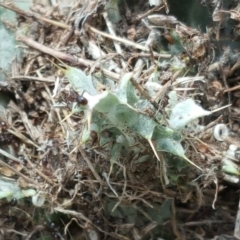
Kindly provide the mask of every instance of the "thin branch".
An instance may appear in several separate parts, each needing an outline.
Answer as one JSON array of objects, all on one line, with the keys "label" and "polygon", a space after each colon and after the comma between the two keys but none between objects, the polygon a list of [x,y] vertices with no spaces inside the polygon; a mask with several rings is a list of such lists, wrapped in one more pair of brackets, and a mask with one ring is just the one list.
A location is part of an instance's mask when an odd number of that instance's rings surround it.
[{"label": "thin branch", "polygon": [[86,162],[87,162],[88,166],[92,172],[94,176],[99,182],[100,183],[102,184],[103,182],[101,178],[97,172],[96,171],[90,160],[87,156],[83,150],[84,149],[79,148],[79,150],[82,156]]},{"label": "thin branch", "polygon": [[[137,49],[138,49],[149,52],[151,50],[148,47],[141,45],[131,41],[117,36],[113,36],[104,32],[100,31],[97,29],[87,24],[86,25],[87,29],[88,29],[92,32],[96,33],[113,40],[116,41],[118,41],[124,44],[125,45],[133,47]],[[169,58],[172,56],[169,54],[160,54],[160,57],[163,58]]]},{"label": "thin branch", "polygon": [[21,177],[26,181],[35,185],[35,186],[39,185],[38,183],[31,179],[26,176],[18,171],[18,170],[9,165],[0,159],[0,165],[4,166],[4,167],[8,168],[12,171],[14,172]]},{"label": "thin branch", "polygon": [[58,58],[62,60],[68,61],[74,64],[82,63],[83,61],[83,65],[87,66],[93,64],[93,62],[88,60],[80,59],[80,63],[78,60],[78,59],[70,55],[53,49],[37,42],[32,39],[27,37],[23,35],[18,34],[16,39],[22,42],[26,45],[46,54],[50,55],[56,58]]},{"label": "thin branch", "polygon": [[[23,35],[18,35],[16,39],[22,42],[28,46],[46,54],[47,54],[59,59],[70,62],[76,65],[80,64],[85,66],[87,67],[91,67],[94,63],[94,61],[91,61],[86,59],[80,58],[76,58],[71,55],[53,49],[37,42]],[[116,81],[118,81],[120,79],[120,75],[116,73],[110,71],[106,69],[101,69],[104,75],[108,76],[108,77],[112,78]]]},{"label": "thin branch", "polygon": [[55,80],[54,79],[42,78],[31,76],[26,76],[22,75],[22,76],[20,75],[18,76],[12,76],[11,79],[14,80],[27,81],[31,80],[38,81],[42,82],[55,83]]}]

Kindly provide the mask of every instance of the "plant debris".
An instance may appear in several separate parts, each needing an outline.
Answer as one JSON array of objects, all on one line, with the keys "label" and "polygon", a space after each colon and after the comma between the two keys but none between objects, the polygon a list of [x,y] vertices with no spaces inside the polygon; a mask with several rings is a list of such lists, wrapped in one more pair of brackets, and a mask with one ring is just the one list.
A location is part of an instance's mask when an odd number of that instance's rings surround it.
[{"label": "plant debris", "polygon": [[[211,14],[211,22],[204,30],[179,20],[177,16],[171,16],[172,1],[130,1],[98,0],[84,1],[70,1],[66,7],[60,0],[58,5],[35,4],[26,12],[10,1],[1,1],[0,6],[18,14],[16,26],[2,18],[6,28],[14,32],[21,53],[12,62],[12,71],[6,74],[6,84],[1,85],[1,91],[11,96],[7,106],[0,108],[0,162],[1,234],[3,239],[211,239],[240,239],[237,189],[240,184],[239,143],[239,49],[233,46],[239,39],[239,5],[234,0],[227,3],[220,1],[194,1]],[[222,39],[231,36],[231,45],[227,46]]]}]

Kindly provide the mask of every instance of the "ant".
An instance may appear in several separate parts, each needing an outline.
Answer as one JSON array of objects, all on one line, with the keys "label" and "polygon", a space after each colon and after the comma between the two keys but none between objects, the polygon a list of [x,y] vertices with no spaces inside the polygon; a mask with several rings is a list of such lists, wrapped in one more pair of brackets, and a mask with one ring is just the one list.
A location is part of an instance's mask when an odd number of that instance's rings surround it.
[{"label": "ant", "polygon": [[84,97],[83,96],[83,92],[82,95],[77,94],[79,95],[76,97],[76,99],[77,103],[81,105],[87,105],[88,104],[88,100]]},{"label": "ant", "polygon": [[70,94],[71,95],[67,97],[68,102],[76,102],[80,105],[86,105],[88,104],[88,100],[84,97],[83,96],[84,91],[82,94],[80,94],[75,91],[71,91]]}]

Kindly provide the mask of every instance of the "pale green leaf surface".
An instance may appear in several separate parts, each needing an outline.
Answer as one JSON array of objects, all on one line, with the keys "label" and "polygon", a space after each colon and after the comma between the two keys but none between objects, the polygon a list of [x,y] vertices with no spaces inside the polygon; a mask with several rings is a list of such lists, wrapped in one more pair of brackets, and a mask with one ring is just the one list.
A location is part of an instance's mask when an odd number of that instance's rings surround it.
[{"label": "pale green leaf surface", "polygon": [[28,197],[32,196],[36,194],[36,191],[33,189],[23,189],[22,191],[23,197]]},{"label": "pale green leaf surface", "polygon": [[19,199],[30,196],[32,196],[37,193],[36,192],[34,189],[27,189],[23,190],[18,186],[16,182],[11,182],[5,181],[1,179],[0,180],[0,199],[3,198],[7,198],[9,201],[13,198]]},{"label": "pale green leaf surface", "polygon": [[118,0],[111,0],[106,4],[105,8],[105,12],[106,10],[108,15],[109,20],[113,23],[117,23],[121,20],[121,16],[119,12],[118,4]]},{"label": "pale green leaf surface", "polygon": [[144,138],[150,141],[154,133],[154,139],[157,143],[157,150],[162,151],[170,152],[176,155],[183,157],[184,155],[184,151],[181,146],[180,142],[175,139],[177,135],[175,134],[173,137],[173,132],[171,129],[158,125],[154,120],[149,117],[138,112],[127,105],[121,103],[115,95],[109,92],[105,97],[100,100],[94,109],[101,113],[105,113],[107,118],[114,126],[114,124],[118,127],[124,129],[124,128],[129,129],[137,133]]},{"label": "pale green leaf surface", "polygon": [[90,138],[90,132],[88,128],[86,127],[85,126],[82,132],[81,144],[82,143],[83,143],[87,142]]},{"label": "pale green leaf surface", "polygon": [[229,159],[225,157],[222,160],[223,165],[222,166],[222,171],[224,171],[224,172],[236,175],[240,175],[240,173],[238,169],[238,165],[236,163]]},{"label": "pale green leaf surface", "polygon": [[157,123],[147,116],[143,115],[144,114],[139,114],[137,120],[136,125],[134,125],[130,128],[133,130],[137,132],[143,137],[148,140],[150,140],[152,137],[154,130],[157,125]]},{"label": "pale green leaf surface", "polygon": [[12,193],[14,192],[10,191],[0,191],[0,199],[5,198],[7,198],[12,197]]},{"label": "pale green leaf surface", "polygon": [[233,166],[227,165],[223,165],[222,167],[222,171],[228,173],[236,175],[240,175],[240,172]]},{"label": "pale green leaf surface", "polygon": [[108,112],[108,116],[112,123],[115,123],[121,126],[130,127],[138,123],[137,122],[138,116],[139,114],[132,109],[130,109],[127,105],[119,103],[113,110]]},{"label": "pale green leaf surface", "polygon": [[154,131],[152,138],[155,142],[156,141],[161,138],[174,138],[175,140],[178,139],[176,140],[181,140],[179,136],[182,136],[177,133],[179,132],[176,132],[171,129],[167,127],[162,126],[158,124],[155,128]]},{"label": "pale green leaf surface", "polygon": [[121,154],[122,146],[123,145],[119,143],[115,143],[112,148],[111,150],[111,154],[109,155],[111,155],[110,162],[114,163],[115,162],[117,161]]},{"label": "pale green leaf surface", "polygon": [[156,149],[158,151],[162,151],[171,153],[180,157],[184,157],[185,155],[184,150],[180,142],[175,140],[172,138],[160,138],[157,140],[157,144]]},{"label": "pale green leaf surface", "polygon": [[95,110],[102,113],[109,113],[115,110],[115,109],[120,103],[120,102],[116,95],[113,94],[109,92],[106,92],[94,107]]},{"label": "pale green leaf surface", "polygon": [[[95,89],[90,76],[86,76],[82,71],[74,68],[70,68],[66,71],[66,75],[75,91],[86,91],[83,96],[87,98],[88,102],[88,108],[92,110],[93,113],[92,122],[99,126],[99,135],[104,129],[115,128],[120,130],[120,134],[112,132],[112,136],[106,137],[100,137],[100,145],[104,144],[108,142],[112,142],[112,137],[116,140],[118,138],[123,136],[126,140],[125,144],[129,144],[135,138],[130,138],[125,134],[130,130],[131,134],[136,133],[148,140],[156,156],[157,156],[153,142],[155,142],[157,151],[163,151],[168,152],[183,158],[195,166],[184,154],[184,150],[180,142],[181,140],[181,135],[179,132],[175,132],[170,128],[165,127],[156,122],[150,117],[139,112],[128,104],[130,98],[133,104],[137,99],[137,98],[134,92],[134,88],[131,88],[130,80],[133,73],[125,74],[121,81],[120,86],[115,90],[116,94],[106,91],[100,94],[96,94],[97,91]],[[174,129],[180,129],[192,120],[198,117],[210,114],[211,112],[204,110],[191,99],[187,99],[187,100],[177,104],[173,108],[170,117],[169,124]],[[116,147],[120,149],[123,145],[120,142]],[[116,156],[113,156],[113,159],[116,159],[118,155],[118,151],[116,151]],[[78,80],[82,78],[82,82]],[[98,121],[99,115],[101,117]]]},{"label": "pale green leaf surface", "polygon": [[93,84],[92,77],[88,75],[87,75],[82,71],[79,69],[72,67],[67,67],[67,68],[64,72],[74,90],[80,94],[81,94],[85,91],[92,95],[96,95],[97,93],[97,92]]},{"label": "pale green leaf surface", "polygon": [[129,128],[133,131],[137,132],[139,134],[143,137],[147,139],[151,139],[154,129],[157,124],[156,122],[155,122],[150,118],[149,117],[135,111],[135,110],[124,104],[118,104],[115,109],[112,110],[114,111],[108,112],[108,117],[112,123],[114,123],[122,127]]},{"label": "pale green leaf surface", "polygon": [[168,105],[167,107],[171,109],[178,103],[178,98],[177,91],[173,91],[175,90],[171,91],[168,93],[169,100],[168,101]]},{"label": "pale green leaf surface", "polygon": [[140,100],[134,104],[134,108],[138,109],[143,112],[147,109],[152,109],[152,105],[149,101],[145,99],[142,99]]},{"label": "pale green leaf surface", "polygon": [[[22,57],[21,54],[22,50],[15,45],[19,44],[15,41],[15,38],[14,33],[10,30],[5,28],[4,24],[0,20],[0,34],[1,38],[0,45],[0,69],[2,70],[6,73],[11,72],[11,64],[14,59],[16,59],[20,62]],[[13,25],[17,25],[17,22],[16,15],[14,12],[2,7],[0,7],[0,18],[5,20]],[[28,1],[14,0],[14,4],[24,10],[28,10],[31,3]],[[2,73],[2,71],[0,73],[0,81],[5,81],[6,75]]]},{"label": "pale green leaf surface", "polygon": [[201,106],[197,105],[192,99],[188,99],[186,100],[181,102],[175,105],[172,110],[170,115],[169,124],[171,128],[176,129],[180,129],[182,128],[190,122],[195,119],[211,114],[211,112],[209,111],[204,110]]},{"label": "pale green leaf surface", "polygon": [[136,94],[133,86],[130,81],[131,77],[132,79],[133,74],[131,71],[130,73],[123,74],[125,75],[121,78],[120,84],[116,92],[116,94],[121,102],[122,103],[128,104],[132,106],[136,103],[139,99]]}]

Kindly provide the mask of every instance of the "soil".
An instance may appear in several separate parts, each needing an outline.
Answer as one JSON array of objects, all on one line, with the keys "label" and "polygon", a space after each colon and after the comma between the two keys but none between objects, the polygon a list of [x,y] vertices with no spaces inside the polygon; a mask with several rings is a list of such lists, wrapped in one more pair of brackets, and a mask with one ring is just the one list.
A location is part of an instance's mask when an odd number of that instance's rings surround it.
[{"label": "soil", "polygon": [[[10,9],[18,15],[15,27],[4,19],[5,27],[14,32],[22,53],[12,61],[12,71],[6,74],[6,84],[0,88],[0,94],[8,97],[7,106],[0,108],[0,142],[1,146],[0,173],[0,211],[0,239],[156,239],[219,239],[240,239],[238,206],[239,202],[239,164],[240,132],[239,119],[240,91],[238,74],[240,70],[239,51],[239,4],[235,1],[185,1],[181,4],[175,0],[164,1],[158,6],[150,6],[147,1],[115,1],[72,1],[67,7],[36,4],[28,11],[21,10],[13,4],[5,1],[0,3],[0,7]],[[33,196],[23,195],[26,189],[35,190]],[[10,182],[15,190],[3,188],[5,182]],[[174,111],[177,111],[178,120],[174,119]]]}]

